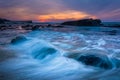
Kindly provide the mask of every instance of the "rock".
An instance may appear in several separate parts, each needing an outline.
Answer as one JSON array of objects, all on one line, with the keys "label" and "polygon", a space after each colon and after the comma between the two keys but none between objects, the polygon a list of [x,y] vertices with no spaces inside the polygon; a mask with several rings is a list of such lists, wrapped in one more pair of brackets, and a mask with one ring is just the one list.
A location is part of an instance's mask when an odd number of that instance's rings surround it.
[{"label": "rock", "polygon": [[98,67],[106,69],[111,69],[112,68],[112,64],[107,58],[105,59],[98,56],[92,55],[81,55],[77,60],[82,62],[83,64],[91,66]]},{"label": "rock", "polygon": [[78,26],[101,26],[102,24],[101,20],[99,19],[84,19],[82,20],[72,21],[68,21],[61,24],[61,25],[65,25]]},{"label": "rock", "polygon": [[38,25],[34,25],[36,26],[32,27],[32,30],[39,30],[40,26]]},{"label": "rock", "polygon": [[[68,58],[70,58],[82,63],[85,65],[90,66],[97,67],[103,69],[111,69],[115,67],[116,65],[115,63],[113,66],[113,62],[114,64],[113,59],[114,58],[108,58],[110,57],[106,56],[110,54],[105,51],[96,49],[89,49],[91,50],[87,50],[75,51],[65,52],[64,56]],[[117,60],[114,60],[115,61]]]},{"label": "rock", "polygon": [[4,24],[5,22],[9,22],[11,21],[6,19],[0,18],[0,24]]},{"label": "rock", "polygon": [[57,25],[52,27],[58,28],[62,28],[65,27],[61,25]]},{"label": "rock", "polygon": [[0,26],[0,30],[2,31],[7,29],[7,26],[3,25],[4,26]]},{"label": "rock", "polygon": [[11,40],[11,44],[16,44],[29,40],[25,37],[23,36],[20,36],[16,37],[16,38]]},{"label": "rock", "polygon": [[24,25],[20,27],[24,28],[22,29],[29,30],[30,30],[34,27],[31,25]]},{"label": "rock", "polygon": [[51,26],[53,25],[49,24],[45,27],[53,27]]},{"label": "rock", "polygon": [[43,59],[49,55],[51,55],[57,52],[57,50],[51,47],[45,47],[40,49],[36,51],[35,51],[33,55],[34,55],[34,58],[41,59]]}]

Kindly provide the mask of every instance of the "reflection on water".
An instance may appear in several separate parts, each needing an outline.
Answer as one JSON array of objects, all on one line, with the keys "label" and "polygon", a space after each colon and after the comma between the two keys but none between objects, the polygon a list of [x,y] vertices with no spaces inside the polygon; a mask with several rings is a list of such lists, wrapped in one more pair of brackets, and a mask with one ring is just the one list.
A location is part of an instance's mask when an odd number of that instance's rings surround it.
[{"label": "reflection on water", "polygon": [[[0,51],[0,80],[51,80],[119,80],[120,72],[120,43],[120,35],[108,35],[103,32],[96,30],[95,28],[90,31],[80,30],[74,30],[70,28],[71,30],[66,32],[65,29],[54,30],[36,31],[25,34],[24,35],[27,39],[28,40],[19,44],[11,44],[6,48],[1,48]],[[103,30],[105,29],[100,29]],[[96,32],[93,31],[95,30]]]}]

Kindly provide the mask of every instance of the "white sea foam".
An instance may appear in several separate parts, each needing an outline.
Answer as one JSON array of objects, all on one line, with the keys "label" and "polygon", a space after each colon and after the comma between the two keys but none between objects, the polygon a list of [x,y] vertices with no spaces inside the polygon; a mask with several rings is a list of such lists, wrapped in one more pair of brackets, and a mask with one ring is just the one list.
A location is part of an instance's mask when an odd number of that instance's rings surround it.
[{"label": "white sea foam", "polygon": [[[0,58],[0,80],[50,80],[119,80],[120,72],[119,73],[120,61],[120,48],[120,44],[119,35],[114,36],[106,35],[98,35],[92,34],[94,35],[89,35],[83,34],[77,31],[78,32],[67,33],[67,32],[47,31],[37,31],[26,34],[25,37],[29,40],[27,41],[19,44],[13,45],[8,46],[7,49],[0,49],[1,54]],[[91,65],[87,65],[78,59],[84,55],[92,55],[100,58],[101,59],[105,60],[105,62],[113,66],[109,69],[108,69],[98,66]],[[4,59],[2,59],[4,53]],[[7,55],[10,54],[12,55]]]}]

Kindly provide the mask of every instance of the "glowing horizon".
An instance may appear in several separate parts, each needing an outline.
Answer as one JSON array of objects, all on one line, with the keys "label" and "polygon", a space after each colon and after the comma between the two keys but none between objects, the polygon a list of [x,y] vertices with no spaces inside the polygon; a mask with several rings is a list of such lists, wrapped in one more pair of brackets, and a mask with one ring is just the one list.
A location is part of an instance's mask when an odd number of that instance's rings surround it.
[{"label": "glowing horizon", "polygon": [[67,20],[76,20],[86,18],[98,18],[95,16],[93,16],[83,12],[77,11],[67,11],[59,13],[48,14],[44,15],[40,15],[38,18],[39,21],[40,19],[40,22],[46,22],[49,21],[47,22],[52,21],[60,21],[64,20],[62,21]]},{"label": "glowing horizon", "polygon": [[120,4],[119,6],[120,0],[103,0],[105,1],[98,0],[96,3],[96,0],[28,0],[30,1],[24,0],[10,0],[12,1],[6,0],[1,0],[0,3],[0,18],[4,18],[12,20],[29,20],[45,22],[48,21],[59,21],[74,20],[86,18],[98,18],[105,21],[120,21]]}]

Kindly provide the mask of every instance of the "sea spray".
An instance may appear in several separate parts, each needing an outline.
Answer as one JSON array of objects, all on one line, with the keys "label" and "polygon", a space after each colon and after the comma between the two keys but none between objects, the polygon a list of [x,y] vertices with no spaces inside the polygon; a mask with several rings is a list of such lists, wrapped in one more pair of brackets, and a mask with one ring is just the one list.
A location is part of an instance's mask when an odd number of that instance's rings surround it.
[{"label": "sea spray", "polygon": [[[7,50],[2,51],[2,53],[8,53],[4,56],[8,56],[8,54],[16,55],[8,58],[8,59],[0,61],[0,80],[10,80],[8,79],[15,80],[40,80],[38,79],[45,80],[115,80],[113,79],[119,80],[120,72],[119,74],[120,69],[119,68],[120,60],[119,56],[120,50],[120,44],[119,35],[114,36],[106,35],[99,35],[94,34],[91,32],[92,35],[86,35],[86,33],[82,33],[78,31],[72,32],[65,32],[49,31],[45,30],[47,31],[37,31],[29,33],[24,37],[28,39],[28,40],[19,44],[10,45]],[[107,68],[102,67],[99,65],[98,66],[94,65],[89,65],[84,62],[88,61],[91,57],[92,54],[92,58],[96,59],[97,58],[98,60],[98,65],[99,63],[99,59],[106,62],[109,66],[110,63],[110,68],[105,69]],[[96,63],[93,59],[91,62]],[[0,58],[2,58],[3,54],[1,54]],[[12,52],[10,51],[14,51],[14,53]]]},{"label": "sea spray", "polygon": [[[84,65],[80,64],[76,61],[72,60],[70,60],[67,58],[63,56],[57,54],[61,54],[60,53],[56,53],[57,51],[51,46],[46,42],[40,40],[36,40],[32,39],[30,40],[20,44],[12,45],[10,47],[11,50],[15,50],[16,54],[20,54],[17,56],[19,57],[12,58],[9,60],[0,64],[3,66],[0,66],[1,69],[2,75],[4,77],[0,78],[3,79],[7,80],[10,79],[14,80],[31,79],[44,79],[49,80],[49,79],[53,80],[58,80],[60,78],[66,79],[65,77],[69,78],[70,79],[72,75],[82,73],[80,74],[84,76],[86,74],[83,72],[88,72],[87,75],[90,72],[94,72],[94,70],[89,68],[89,69],[84,68]],[[41,61],[43,58],[36,58],[35,59],[34,54],[36,55],[36,50],[38,52],[37,55],[44,57],[43,56],[41,53],[45,55],[53,58],[51,59],[53,60],[47,59],[49,58],[45,59],[42,63]],[[51,53],[44,51],[46,50],[50,50],[48,49],[53,50],[53,54]],[[20,55],[24,55],[26,52],[27,57],[23,57],[19,56]],[[77,69],[83,69],[79,71],[81,72],[76,72],[79,70]],[[59,56],[57,56],[52,55],[55,54],[56,54]],[[33,57],[32,59],[30,56],[30,54]],[[27,50],[24,52],[22,51]],[[48,55],[50,54],[51,56]],[[28,50],[29,49],[31,50]],[[42,51],[44,52],[41,52]],[[45,61],[46,60],[48,61]]]}]

